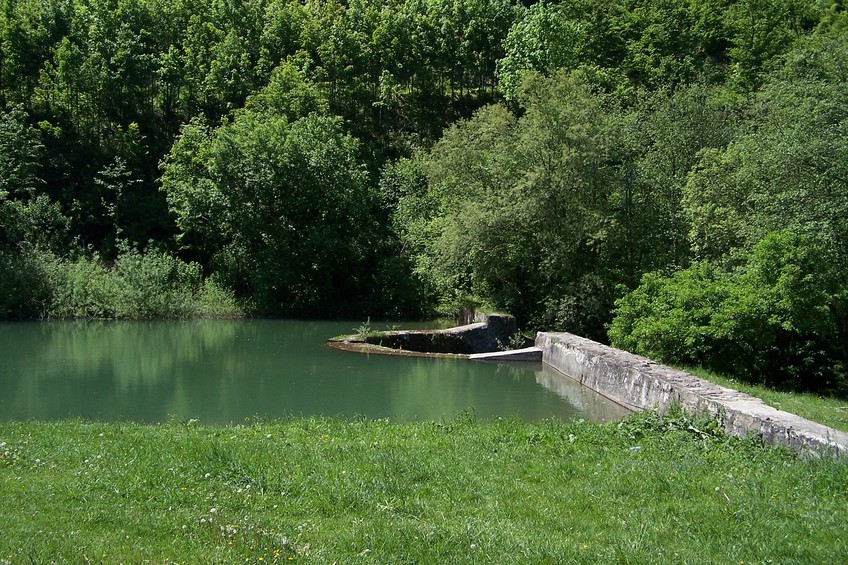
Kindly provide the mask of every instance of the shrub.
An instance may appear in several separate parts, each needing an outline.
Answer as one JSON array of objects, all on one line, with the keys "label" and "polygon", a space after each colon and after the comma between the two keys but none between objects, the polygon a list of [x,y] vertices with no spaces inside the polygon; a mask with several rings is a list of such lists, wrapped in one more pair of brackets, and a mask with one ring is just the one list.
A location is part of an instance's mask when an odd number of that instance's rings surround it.
[{"label": "shrub", "polygon": [[616,312],[608,333],[612,345],[665,362],[684,364],[698,364],[713,356],[714,343],[712,321],[717,305],[727,299],[731,291],[727,283],[716,269],[707,263],[700,263],[669,276],[649,272],[642,277],[640,286],[616,302]]},{"label": "shrub", "polygon": [[848,288],[837,262],[827,259],[827,248],[811,237],[783,231],[771,233],[756,245],[746,264],[734,270],[721,270],[707,263],[699,263],[669,276],[650,274],[644,276],[639,287],[616,302],[617,311],[609,330],[612,345],[670,363],[698,365],[751,382],[783,388],[820,391],[842,394],[846,393],[844,328]]},{"label": "shrub", "polygon": [[41,318],[110,318],[115,316],[114,303],[118,291],[117,282],[107,269],[102,266],[98,255],[88,256],[81,254],[77,258],[62,259],[47,253],[41,253],[41,260],[50,290],[49,299],[40,313]]},{"label": "shrub", "polygon": [[75,256],[59,257],[51,252],[31,247],[24,247],[13,253],[0,251],[0,319],[20,318],[69,319],[175,319],[193,317],[219,317],[239,315],[241,310],[232,293],[212,277],[205,279],[197,263],[187,263],[160,250],[140,251],[126,247],[110,269],[105,265],[98,254],[89,255],[78,249]]},{"label": "shrub", "polygon": [[113,274],[117,284],[117,291],[114,304],[116,317],[134,319],[179,318],[189,317],[195,312],[194,295],[200,290],[203,281],[201,269],[196,263],[186,263],[159,250],[149,250],[143,253],[137,250],[131,249],[123,252],[116,261]]},{"label": "shrub", "polygon": [[216,318],[237,316],[241,314],[241,308],[235,298],[233,293],[227,289],[213,276],[204,280],[200,288],[195,294],[194,313],[195,316],[209,317]]},{"label": "shrub", "polygon": [[49,288],[46,282],[41,259],[38,253],[33,249],[22,245],[19,249],[7,251],[0,249],[0,319],[29,318],[38,316],[49,294]]}]

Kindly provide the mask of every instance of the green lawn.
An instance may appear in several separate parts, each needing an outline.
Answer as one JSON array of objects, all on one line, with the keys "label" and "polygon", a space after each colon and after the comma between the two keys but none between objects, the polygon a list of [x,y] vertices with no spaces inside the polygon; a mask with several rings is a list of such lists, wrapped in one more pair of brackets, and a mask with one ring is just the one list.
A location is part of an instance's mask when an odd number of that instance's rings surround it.
[{"label": "green lawn", "polygon": [[682,415],[642,413],[617,423],[481,421],[463,415],[443,423],[390,423],[385,421],[306,419],[232,427],[210,427],[174,424],[152,425],[80,423],[0,423],[0,559],[13,563],[275,563],[835,563],[848,561],[848,530],[844,527],[848,499],[848,463],[844,460],[802,460],[781,449],[723,436],[713,423],[692,420]]}]

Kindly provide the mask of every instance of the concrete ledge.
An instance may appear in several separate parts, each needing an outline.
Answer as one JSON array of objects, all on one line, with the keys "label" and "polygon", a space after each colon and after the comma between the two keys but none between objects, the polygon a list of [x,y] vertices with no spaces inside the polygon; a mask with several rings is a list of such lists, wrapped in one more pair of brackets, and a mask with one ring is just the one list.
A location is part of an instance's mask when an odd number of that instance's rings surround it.
[{"label": "concrete ledge", "polygon": [[533,361],[538,362],[542,361],[542,350],[536,347],[530,347],[515,350],[491,352],[485,353],[481,353],[469,355],[469,359],[479,361]]},{"label": "concrete ledge", "polygon": [[471,354],[496,351],[501,343],[507,343],[516,331],[516,322],[512,316],[494,313],[487,314],[477,313],[473,322],[461,326],[444,329],[424,330],[399,330],[371,332],[365,336],[353,335],[336,338],[329,340],[333,347],[353,350],[353,347],[342,347],[336,344],[366,343],[375,347],[367,348],[368,352],[384,353],[383,348],[428,354],[446,354],[467,356]]},{"label": "concrete ledge", "polygon": [[420,357],[450,359],[469,359],[469,354],[460,354],[429,352],[414,351],[394,348],[384,346],[370,343],[363,341],[339,340],[329,340],[324,344],[333,349],[358,353],[397,356]]},{"label": "concrete ledge", "polygon": [[659,364],[649,359],[623,351],[568,333],[538,332],[535,345],[542,350],[543,362],[601,394],[633,410],[653,408],[666,409],[676,402],[685,410],[701,415],[718,417],[726,431],[731,435],[744,436],[755,434],[770,443],[784,445],[796,452],[804,454],[844,456],[848,451],[848,434],[768,406],[760,399],[698,378],[688,373]]}]

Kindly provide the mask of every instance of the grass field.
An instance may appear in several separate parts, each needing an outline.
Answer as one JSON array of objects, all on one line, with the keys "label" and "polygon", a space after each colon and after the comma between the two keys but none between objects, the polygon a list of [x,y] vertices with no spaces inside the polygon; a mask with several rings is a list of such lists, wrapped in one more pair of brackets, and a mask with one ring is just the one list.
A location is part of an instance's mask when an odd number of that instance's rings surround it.
[{"label": "grass field", "polygon": [[664,417],[644,412],[617,423],[482,421],[466,415],[444,422],[396,424],[384,421],[311,419],[221,427],[174,423],[150,426],[77,422],[0,424],[0,562],[19,563],[664,563],[836,563],[848,561],[848,530],[844,527],[848,499],[848,463],[844,460],[801,460],[783,450],[723,436],[715,425],[674,412]]}]

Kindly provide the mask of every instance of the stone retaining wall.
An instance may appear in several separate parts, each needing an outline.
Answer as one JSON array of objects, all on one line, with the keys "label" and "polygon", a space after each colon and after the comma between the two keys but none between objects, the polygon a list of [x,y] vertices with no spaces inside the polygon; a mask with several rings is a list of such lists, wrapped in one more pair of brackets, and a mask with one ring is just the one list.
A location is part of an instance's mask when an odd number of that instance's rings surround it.
[{"label": "stone retaining wall", "polygon": [[639,410],[656,407],[662,410],[677,402],[683,409],[702,415],[717,416],[728,433],[739,436],[754,434],[771,443],[784,445],[797,452],[818,455],[845,455],[848,451],[848,434],[768,406],[761,400],[698,378],[688,373],[665,366],[646,358],[609,347],[569,333],[538,332],[535,345],[542,350],[544,362],[591,389],[633,410]]},{"label": "stone retaining wall", "polygon": [[515,319],[509,315],[494,313],[487,314],[476,313],[471,315],[471,323],[446,329],[426,330],[399,330],[372,332],[365,336],[353,335],[330,339],[328,343],[333,347],[378,353],[390,354],[394,351],[401,351],[412,354],[418,353],[424,354],[459,355],[466,357],[471,354],[497,351],[501,343],[507,343],[517,330]]},{"label": "stone retaining wall", "polygon": [[501,314],[486,314],[478,313],[475,317],[476,322],[440,330],[401,330],[381,332],[366,338],[369,343],[386,347],[411,351],[437,353],[469,354],[496,351],[500,343],[506,343],[516,331],[516,322],[512,316]]}]

